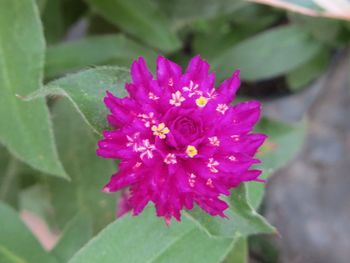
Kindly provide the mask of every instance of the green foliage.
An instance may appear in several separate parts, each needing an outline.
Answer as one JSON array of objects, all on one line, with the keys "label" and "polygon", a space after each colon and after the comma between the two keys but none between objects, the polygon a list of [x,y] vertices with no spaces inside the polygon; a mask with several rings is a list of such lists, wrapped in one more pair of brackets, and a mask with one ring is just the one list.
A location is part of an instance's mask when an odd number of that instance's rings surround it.
[{"label": "green foliage", "polygon": [[103,98],[108,90],[117,96],[125,96],[125,91],[124,86],[125,82],[129,80],[129,73],[127,69],[116,67],[109,67],[103,66],[69,75],[51,82],[42,89],[30,95],[27,99],[29,100],[48,95],[62,95],[67,97],[81,114],[84,119],[96,133],[100,133],[107,128],[106,116],[107,116],[107,110],[103,103]]},{"label": "green foliage", "polygon": [[317,55],[307,62],[299,67],[293,70],[287,74],[287,80],[289,88],[293,91],[298,91],[305,87],[315,79],[325,72],[330,61],[330,55],[328,51],[322,50]]},{"label": "green foliage", "polygon": [[47,182],[51,195],[51,200],[55,211],[55,222],[61,227],[80,211],[86,213],[91,217],[95,232],[99,230],[108,223],[114,219],[115,215],[116,197],[112,195],[107,195],[101,192],[103,186],[116,169],[115,164],[111,161],[102,159],[96,156],[95,152],[97,137],[74,109],[73,105],[66,100],[60,100],[53,109],[54,125],[54,129],[57,140],[58,150],[63,164],[71,178],[71,182],[66,181],[53,178],[47,178]]},{"label": "green foliage", "polygon": [[64,230],[58,243],[54,248],[51,253],[61,262],[66,262],[86,243],[92,238],[93,234],[93,228],[89,213],[80,212],[71,220],[70,220]]},{"label": "green foliage", "polygon": [[[293,26],[283,26],[266,31],[243,41],[224,52],[212,61],[213,70],[217,70],[219,79],[230,77],[233,68],[240,68],[242,74],[242,78],[249,80],[265,79],[278,76],[296,68],[304,63],[314,56],[321,49],[321,44],[313,39],[301,28]],[[251,54],[254,49],[254,55]]]},{"label": "green foliage", "polygon": [[180,48],[180,42],[176,34],[169,30],[169,22],[159,9],[155,2],[151,0],[130,0],[126,1],[120,0],[86,0],[95,11],[100,14],[112,23],[116,25],[135,37],[143,41],[147,44],[166,52],[172,51]]},{"label": "green foliage", "polygon": [[59,162],[55,147],[48,111],[44,99],[42,98],[35,102],[26,103],[18,99],[16,95],[25,95],[41,88],[41,84],[43,72],[45,45],[40,22],[38,11],[33,0],[21,1],[23,0],[2,0],[0,3],[0,10],[6,10],[0,14],[0,111],[1,115],[0,120],[0,140],[9,150],[13,154],[18,158],[35,168],[51,174],[63,177],[67,177],[63,168]]},{"label": "green foliage", "polygon": [[22,222],[16,213],[16,212],[6,205],[0,202],[0,256],[1,262],[14,262],[18,263],[31,262],[42,262],[53,263],[58,262],[46,252],[44,250],[35,238]]},{"label": "green foliage", "polygon": [[240,238],[238,238],[234,245],[234,246],[231,250],[227,255],[222,263],[244,263],[248,262],[248,248],[247,239],[242,237]]},{"label": "green foliage", "polygon": [[[219,262],[232,246],[236,239],[234,237],[228,238],[215,239],[209,238],[206,234],[202,232],[189,220],[185,218],[181,223],[175,222],[169,227],[166,226],[163,220],[154,216],[154,211],[148,207],[139,217],[132,217],[128,215],[120,219],[108,226],[73,257],[68,263],[93,262],[125,262],[129,263],[138,262],[187,262],[191,263],[200,262]],[[131,249],[136,253],[128,253],[127,258],[124,253]]]},{"label": "green foliage", "polygon": [[230,208],[225,211],[228,219],[223,219],[219,217],[213,217],[207,214],[205,214],[197,207],[192,210],[189,214],[189,217],[211,236],[229,237],[238,236],[245,236],[260,233],[274,233],[276,230],[270,225],[267,222],[264,218],[256,213],[249,203],[245,185],[244,184],[239,187],[231,191],[231,196],[228,201]]},{"label": "green foliage", "polygon": [[[138,217],[126,216],[116,219],[115,214],[119,194],[108,195],[100,192],[110,176],[118,170],[117,163],[95,156],[96,144],[102,131],[109,128],[106,121],[107,110],[103,102],[107,89],[119,97],[127,96],[123,85],[130,80],[128,68],[134,59],[143,55],[154,72],[156,53],[163,53],[183,65],[187,64],[189,58],[197,54],[208,59],[219,80],[229,76],[235,68],[240,68],[242,79],[265,95],[261,82],[275,83],[276,78],[286,80],[285,91],[294,93],[308,86],[314,80],[322,75],[331,61],[333,52],[348,45],[350,41],[350,24],[339,20],[317,17],[308,17],[239,0],[168,0],[0,0],[0,143],[0,253],[0,263],[30,263],[34,262],[57,263],[133,262],[246,263],[249,259],[248,239],[251,235],[278,232],[257,211],[263,199],[266,184],[258,182],[246,183],[233,190],[227,201],[231,207],[226,211],[228,219],[208,216],[198,208],[183,213],[182,222],[173,222],[168,228],[161,218],[156,217],[151,205]],[[256,130],[270,136],[257,155],[263,162],[256,167],[264,171],[262,177],[266,179],[275,171],[293,159],[302,146],[306,131],[306,121],[296,124],[288,124],[263,117]],[[60,239],[52,251],[46,252],[20,219],[19,211],[29,211],[45,221],[52,231],[60,233]],[[270,254],[276,259],[275,251],[264,246],[265,242],[255,238],[253,245],[254,252]],[[291,0],[287,2],[315,11],[327,11],[311,1]]]},{"label": "green foliage", "polygon": [[50,47],[47,51],[46,65],[45,70],[45,77],[50,78],[58,76],[63,74],[69,72],[83,68],[104,64],[112,64],[129,67],[134,59],[140,56],[144,56],[149,61],[155,61],[156,56],[154,51],[143,46],[128,38],[121,34],[117,35],[111,35],[88,37],[88,38],[77,41],[65,43]]},{"label": "green foliage", "polygon": [[[292,160],[301,148],[303,144],[306,133],[306,125],[305,121],[293,125],[272,120],[265,118],[263,118],[258,125],[256,129],[257,131],[269,135],[268,139],[260,149],[258,156],[262,161],[262,164],[258,166],[265,172],[260,176],[264,179],[268,179],[268,175],[272,174],[276,170],[282,167]],[[253,182],[248,184],[247,183],[249,203],[256,209],[258,208],[262,201],[265,189],[265,185],[261,183]]]}]

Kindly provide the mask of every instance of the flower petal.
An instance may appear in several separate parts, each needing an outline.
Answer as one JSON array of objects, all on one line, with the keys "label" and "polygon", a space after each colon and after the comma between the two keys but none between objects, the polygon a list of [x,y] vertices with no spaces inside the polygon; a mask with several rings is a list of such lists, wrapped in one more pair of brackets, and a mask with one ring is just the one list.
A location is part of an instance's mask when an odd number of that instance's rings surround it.
[{"label": "flower petal", "polygon": [[217,100],[219,103],[223,103],[227,104],[231,102],[235,97],[235,95],[240,85],[240,77],[239,79],[240,70],[236,70],[230,78],[226,80],[217,88],[217,92],[219,95]]}]

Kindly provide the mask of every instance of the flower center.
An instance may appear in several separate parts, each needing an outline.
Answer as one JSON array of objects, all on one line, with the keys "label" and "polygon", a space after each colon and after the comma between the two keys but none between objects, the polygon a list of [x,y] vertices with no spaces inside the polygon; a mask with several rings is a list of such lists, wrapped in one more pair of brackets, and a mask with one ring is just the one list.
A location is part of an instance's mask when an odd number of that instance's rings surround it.
[{"label": "flower center", "polygon": [[191,158],[192,158],[198,154],[198,152],[196,148],[197,147],[195,147],[191,145],[187,146],[186,150],[186,154]]},{"label": "flower center", "polygon": [[166,141],[169,145],[178,149],[183,149],[185,150],[188,145],[197,145],[202,141],[203,133],[203,126],[202,119],[199,112],[191,109],[182,109],[178,107],[175,107],[168,111],[164,119],[162,120],[170,130],[171,136],[167,135],[166,137]]}]

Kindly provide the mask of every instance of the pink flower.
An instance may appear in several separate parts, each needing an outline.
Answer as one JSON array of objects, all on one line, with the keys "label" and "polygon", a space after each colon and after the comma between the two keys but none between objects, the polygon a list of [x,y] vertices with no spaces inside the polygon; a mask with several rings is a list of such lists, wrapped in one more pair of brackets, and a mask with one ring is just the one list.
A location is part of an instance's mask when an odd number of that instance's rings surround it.
[{"label": "pink flower", "polygon": [[261,170],[250,170],[251,166],[260,162],[253,157],[267,136],[252,132],[253,127],[260,117],[261,104],[255,101],[243,102],[231,107],[231,103],[240,84],[239,71],[235,71],[231,77],[214,89],[215,73],[209,73],[209,64],[198,56],[193,58],[184,74],[177,64],[159,56],[157,60],[156,80],[153,77],[142,57],[132,64],[131,71],[132,82],[125,85],[130,96],[118,98],[108,91],[104,101],[110,112],[107,119],[113,130],[103,132],[104,138],[99,141],[98,155],[107,158],[120,159],[119,170],[104,188],[104,192],[113,192],[128,187],[130,191],[128,203],[132,209],[134,215],[138,215],[151,200],[155,205],[157,215],[163,217],[168,224],[173,216],[180,221],[182,208],[191,210],[195,203],[210,215],[218,215],[224,217],[224,210],[228,208],[228,204],[220,199],[221,195],[230,195],[229,190],[246,181],[262,181],[259,177]]}]

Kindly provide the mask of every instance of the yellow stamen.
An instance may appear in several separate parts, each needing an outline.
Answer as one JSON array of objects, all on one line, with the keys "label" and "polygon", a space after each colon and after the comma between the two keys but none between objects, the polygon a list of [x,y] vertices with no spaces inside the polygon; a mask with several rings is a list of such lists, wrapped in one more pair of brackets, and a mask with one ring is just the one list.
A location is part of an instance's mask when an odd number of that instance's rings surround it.
[{"label": "yellow stamen", "polygon": [[151,128],[152,132],[153,130],[153,135],[158,136],[159,136],[160,139],[165,139],[166,137],[166,133],[167,135],[170,131],[165,125],[164,123],[160,123],[158,126],[154,125]]},{"label": "yellow stamen", "polygon": [[197,147],[191,146],[193,145],[188,145],[186,150],[186,154],[190,157],[192,158],[198,154],[198,152],[196,148]]},{"label": "yellow stamen", "polygon": [[207,105],[208,99],[202,96],[196,99],[196,103],[198,107],[205,107],[206,103]]}]

